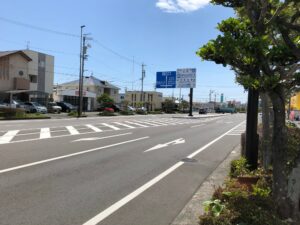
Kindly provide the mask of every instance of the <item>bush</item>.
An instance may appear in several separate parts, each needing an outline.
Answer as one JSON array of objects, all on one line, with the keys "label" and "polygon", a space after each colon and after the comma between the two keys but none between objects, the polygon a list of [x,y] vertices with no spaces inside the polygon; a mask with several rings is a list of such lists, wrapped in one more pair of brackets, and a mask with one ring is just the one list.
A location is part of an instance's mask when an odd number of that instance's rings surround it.
[{"label": "bush", "polygon": [[78,112],[76,111],[72,111],[68,113],[68,116],[72,116],[77,117],[78,116]]},{"label": "bush", "polygon": [[112,112],[106,111],[102,111],[104,112],[100,112],[99,115],[100,116],[115,116],[117,115]]},{"label": "bush", "polygon": [[136,114],[143,115],[147,115],[147,112],[143,110],[138,110],[137,109]]},{"label": "bush", "polygon": [[241,159],[234,160],[231,162],[230,173],[231,174],[229,174],[231,178],[235,178],[241,175],[244,175],[250,173],[249,168],[248,170],[247,160],[243,157],[239,158]]},{"label": "bush", "polygon": [[120,111],[119,113],[122,115],[133,115],[135,114],[131,111]]},{"label": "bush", "polygon": [[1,109],[0,113],[0,117],[9,118],[18,118],[25,117],[26,114],[24,109],[18,108],[5,108]]}]

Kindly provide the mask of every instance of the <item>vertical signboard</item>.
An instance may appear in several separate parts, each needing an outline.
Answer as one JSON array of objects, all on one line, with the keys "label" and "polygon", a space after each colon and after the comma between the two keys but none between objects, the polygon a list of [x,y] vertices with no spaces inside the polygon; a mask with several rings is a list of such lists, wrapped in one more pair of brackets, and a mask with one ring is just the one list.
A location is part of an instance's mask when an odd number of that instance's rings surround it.
[{"label": "vertical signboard", "polygon": [[157,72],[156,77],[156,88],[176,88],[176,71],[168,71],[164,72]]},{"label": "vertical signboard", "polygon": [[195,88],[196,86],[196,69],[194,68],[187,68],[183,69],[177,69],[176,78],[176,88]]}]

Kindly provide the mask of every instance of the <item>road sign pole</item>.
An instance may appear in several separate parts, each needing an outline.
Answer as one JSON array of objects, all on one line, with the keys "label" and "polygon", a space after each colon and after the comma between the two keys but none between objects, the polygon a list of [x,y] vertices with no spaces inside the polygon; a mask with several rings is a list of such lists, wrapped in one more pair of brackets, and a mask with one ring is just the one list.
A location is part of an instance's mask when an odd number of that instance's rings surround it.
[{"label": "road sign pole", "polygon": [[190,88],[190,95],[189,93],[190,99],[189,114],[189,116],[193,116],[192,112],[193,106],[193,88]]}]

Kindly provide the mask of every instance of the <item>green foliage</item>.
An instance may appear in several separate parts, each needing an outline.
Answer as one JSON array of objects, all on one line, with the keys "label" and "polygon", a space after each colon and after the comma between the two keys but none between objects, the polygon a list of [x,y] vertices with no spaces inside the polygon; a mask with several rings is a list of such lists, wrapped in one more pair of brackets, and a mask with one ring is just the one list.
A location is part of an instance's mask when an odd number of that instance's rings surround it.
[{"label": "green foliage", "polygon": [[269,197],[269,196],[271,192],[271,188],[268,187],[264,188],[263,188],[256,184],[257,185],[253,185],[253,194],[254,196],[265,197],[263,198]]},{"label": "green foliage", "polygon": [[112,112],[106,111],[102,111],[104,112],[100,112],[99,115],[100,116],[116,116],[116,114]]},{"label": "green foliage", "polygon": [[300,130],[299,128],[291,127],[289,128],[288,129],[288,139],[286,157],[286,173],[289,174],[296,165],[297,162],[296,162],[300,157]]},{"label": "green foliage", "polygon": [[218,217],[224,209],[225,207],[225,205],[221,203],[221,200],[217,199],[213,200],[205,201],[203,204],[205,211],[211,213],[214,217]]},{"label": "green foliage", "polygon": [[169,99],[165,99],[165,101],[161,104],[163,104],[163,108],[166,113],[174,113],[175,109],[175,104],[173,100]]},{"label": "green foliage", "polygon": [[26,114],[24,110],[19,108],[5,108],[1,109],[0,113],[0,117],[2,117],[6,119],[13,118],[21,118],[26,116]]},{"label": "green foliage", "polygon": [[78,116],[78,112],[76,111],[72,111],[68,113],[68,116],[77,117]]},{"label": "green foliage", "polygon": [[234,160],[231,162],[230,173],[230,177],[235,178],[241,175],[249,174],[250,172],[249,168],[248,167],[246,158],[242,157],[240,159]]},{"label": "green foliage", "polygon": [[105,93],[103,94],[97,98],[98,103],[104,107],[110,107],[114,102],[113,98],[112,98],[107,94]]},{"label": "green foliage", "polygon": [[125,111],[120,111],[119,113],[122,115],[133,115],[135,114],[131,111],[127,111],[129,110]]}]

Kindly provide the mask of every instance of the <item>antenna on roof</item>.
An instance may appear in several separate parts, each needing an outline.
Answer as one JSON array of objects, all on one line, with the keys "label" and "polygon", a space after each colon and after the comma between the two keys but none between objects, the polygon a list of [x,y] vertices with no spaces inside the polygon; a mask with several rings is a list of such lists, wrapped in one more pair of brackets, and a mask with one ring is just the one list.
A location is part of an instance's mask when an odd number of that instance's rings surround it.
[{"label": "antenna on roof", "polygon": [[27,41],[26,48],[28,51],[30,48],[30,41]]}]

